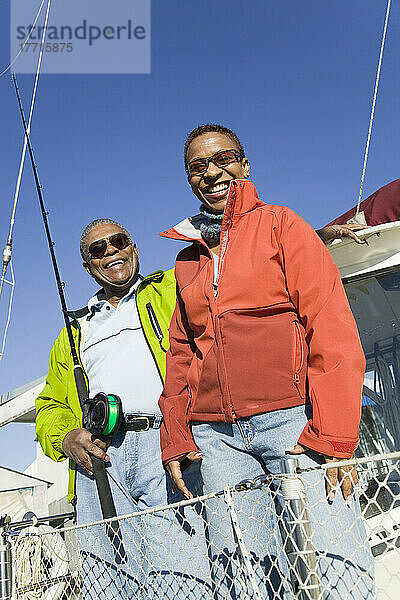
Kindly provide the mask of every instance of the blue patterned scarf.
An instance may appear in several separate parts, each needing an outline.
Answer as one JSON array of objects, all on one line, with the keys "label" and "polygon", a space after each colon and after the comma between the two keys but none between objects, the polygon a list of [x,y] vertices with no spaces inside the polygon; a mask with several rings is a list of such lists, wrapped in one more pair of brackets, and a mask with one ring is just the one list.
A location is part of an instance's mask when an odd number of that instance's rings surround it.
[{"label": "blue patterned scarf", "polygon": [[200,229],[202,238],[207,242],[218,242],[220,238],[221,229],[223,217],[223,213],[218,213],[220,214],[210,212],[208,208],[203,204],[200,207],[200,212],[203,217],[203,221],[200,225]]}]

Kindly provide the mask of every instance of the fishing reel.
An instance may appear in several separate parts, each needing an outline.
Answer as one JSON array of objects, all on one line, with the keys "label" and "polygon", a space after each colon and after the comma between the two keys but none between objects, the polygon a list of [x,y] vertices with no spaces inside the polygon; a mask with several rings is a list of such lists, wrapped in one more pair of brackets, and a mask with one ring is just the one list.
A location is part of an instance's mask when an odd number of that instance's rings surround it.
[{"label": "fishing reel", "polygon": [[117,395],[100,392],[92,399],[88,399],[86,403],[86,407],[84,419],[84,425],[87,430],[94,435],[110,438],[119,430],[123,416],[121,399]]}]

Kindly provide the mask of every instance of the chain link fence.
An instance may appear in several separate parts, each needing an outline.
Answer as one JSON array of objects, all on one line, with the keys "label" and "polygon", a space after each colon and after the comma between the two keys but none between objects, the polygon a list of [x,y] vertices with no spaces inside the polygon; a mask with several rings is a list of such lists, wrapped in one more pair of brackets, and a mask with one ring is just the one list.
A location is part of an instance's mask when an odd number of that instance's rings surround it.
[{"label": "chain link fence", "polygon": [[[0,600],[10,600],[151,599],[262,600],[346,600],[398,600],[400,596],[400,452],[347,461],[341,465],[357,466],[358,482],[350,500],[345,501],[339,486],[332,502],[326,496],[327,467],[299,470],[295,458],[282,462],[281,473],[244,481],[232,488],[175,504],[122,516],[117,519],[55,529],[39,523],[20,528],[3,522],[0,531]],[[119,527],[112,526],[113,521],[118,521]]]}]

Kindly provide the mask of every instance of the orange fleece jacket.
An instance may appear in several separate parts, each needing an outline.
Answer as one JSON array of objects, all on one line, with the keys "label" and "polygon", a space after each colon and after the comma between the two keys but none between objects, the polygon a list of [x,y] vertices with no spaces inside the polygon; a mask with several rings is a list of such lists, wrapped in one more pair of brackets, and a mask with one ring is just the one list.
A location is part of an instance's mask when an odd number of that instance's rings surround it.
[{"label": "orange fleece jacket", "polygon": [[330,254],[313,229],[291,209],[266,204],[259,200],[255,187],[250,181],[235,180],[231,184],[222,224],[217,298],[213,293],[213,259],[210,251],[202,239],[194,216],[160,235],[193,243],[180,252],[176,261],[177,303],[170,327],[170,348],[167,354],[167,370],[165,386],[159,403],[164,419],[161,431],[162,456],[164,463],[196,449],[190,427],[192,421],[218,421],[233,422],[239,418],[311,402],[313,415],[300,436],[299,443],[323,454],[336,457],[349,458],[357,448],[365,362],[355,322],[346,297],[337,268]]}]

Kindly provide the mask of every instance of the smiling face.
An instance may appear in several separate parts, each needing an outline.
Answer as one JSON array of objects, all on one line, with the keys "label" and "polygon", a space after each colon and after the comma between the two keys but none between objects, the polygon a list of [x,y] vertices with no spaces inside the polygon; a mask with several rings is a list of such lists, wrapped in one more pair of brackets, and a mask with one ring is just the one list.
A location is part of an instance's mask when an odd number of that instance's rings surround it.
[{"label": "smiling face", "polygon": [[[249,175],[249,163],[247,158],[243,158],[240,162],[236,160],[223,167],[219,167],[210,161],[207,169],[202,175],[190,175],[189,180],[192,190],[199,200],[210,208],[215,212],[221,212],[224,210],[229,190],[229,185],[232,180],[237,179],[246,179]],[[196,159],[203,158],[208,158],[223,150],[229,150],[236,149],[235,143],[228,135],[217,132],[208,132],[198,136],[190,143],[187,153],[187,163],[189,164]]]},{"label": "smiling face", "polygon": [[[138,257],[136,245],[131,242],[124,250],[119,250],[108,241],[103,258],[93,258],[89,256],[83,265],[86,270],[105,291],[107,299],[114,295],[122,297],[130,288],[137,278],[139,267]],[[122,229],[116,225],[107,223],[98,225],[88,232],[85,241],[86,248],[89,248],[92,243],[101,239],[110,238],[113,234],[124,233]]]}]

